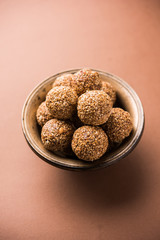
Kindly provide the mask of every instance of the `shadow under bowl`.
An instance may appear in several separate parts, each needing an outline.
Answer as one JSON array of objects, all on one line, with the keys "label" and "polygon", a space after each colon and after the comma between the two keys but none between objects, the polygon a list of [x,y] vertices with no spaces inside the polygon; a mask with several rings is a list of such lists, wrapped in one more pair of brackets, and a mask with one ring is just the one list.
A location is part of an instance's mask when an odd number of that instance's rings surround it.
[{"label": "shadow under bowl", "polygon": [[104,72],[97,70],[92,70],[99,72],[100,77],[103,81],[107,81],[112,84],[116,91],[117,97],[116,106],[121,107],[130,113],[132,117],[133,121],[133,129],[129,137],[118,147],[114,151],[108,152],[104,155],[98,160],[92,162],[82,161],[75,157],[70,157],[62,155],[59,155],[45,149],[41,141],[40,133],[40,129],[37,123],[36,118],[36,112],[38,107],[40,103],[44,101],[47,93],[52,87],[52,85],[56,78],[62,74],[71,73],[75,73],[80,69],[75,69],[56,74],[40,83],[39,85],[34,88],[27,98],[23,107],[22,114],[22,129],[25,137],[29,145],[34,152],[41,158],[47,162],[57,167],[70,170],[81,170],[96,169],[106,167],[118,161],[126,156],[135,148],[141,137],[143,132],[144,126],[144,113],[142,105],[140,100],[138,96],[134,90],[123,80],[116,76],[109,73]]}]

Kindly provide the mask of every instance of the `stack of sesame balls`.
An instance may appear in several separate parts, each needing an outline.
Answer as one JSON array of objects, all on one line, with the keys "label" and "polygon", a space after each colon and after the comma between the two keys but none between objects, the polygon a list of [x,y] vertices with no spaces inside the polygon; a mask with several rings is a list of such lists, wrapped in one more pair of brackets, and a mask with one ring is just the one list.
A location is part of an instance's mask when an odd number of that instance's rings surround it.
[{"label": "stack of sesame balls", "polygon": [[111,149],[112,146],[121,144],[124,139],[129,136],[132,130],[133,126],[131,117],[129,113],[121,108],[115,108],[113,107],[116,100],[116,93],[112,85],[108,82],[103,82],[100,78],[98,73],[89,69],[83,69],[73,74],[66,74],[59,77],[53,82],[52,89],[47,93],[45,101],[41,103],[37,110],[36,116],[38,124],[42,127],[41,134],[41,139],[45,148],[51,151],[56,152],[60,151],[67,155],[74,153],[79,159],[86,161],[93,161],[98,159],[105,154],[106,151]]}]

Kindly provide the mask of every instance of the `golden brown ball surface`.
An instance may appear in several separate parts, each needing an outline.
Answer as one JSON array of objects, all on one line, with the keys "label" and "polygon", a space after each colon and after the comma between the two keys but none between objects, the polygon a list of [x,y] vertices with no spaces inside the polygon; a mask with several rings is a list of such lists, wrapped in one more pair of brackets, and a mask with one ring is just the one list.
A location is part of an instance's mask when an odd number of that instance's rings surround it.
[{"label": "golden brown ball surface", "polygon": [[50,119],[42,128],[41,135],[42,143],[43,143],[45,148],[54,152],[57,151],[66,152],[68,149],[70,152],[72,136],[74,132],[75,129],[73,125],[68,121],[64,121],[56,119]]},{"label": "golden brown ball surface", "polygon": [[112,102],[108,94],[101,90],[94,90],[92,91],[88,91],[80,96],[78,99],[77,112],[78,110],[78,116],[83,123],[89,125],[99,125],[104,124],[107,120],[110,114],[112,107]]},{"label": "golden brown ball surface", "polygon": [[125,138],[129,136],[133,128],[133,125],[131,117],[129,113],[129,112],[122,110],[124,109],[118,108],[113,108],[111,112],[111,114],[108,120],[104,125],[103,128],[105,131],[110,141],[114,143],[121,143]]},{"label": "golden brown ball surface", "polygon": [[107,93],[110,97],[113,103],[114,104],[116,100],[116,92],[113,87],[110,83],[106,81],[102,81],[102,86],[101,90],[102,90]]},{"label": "golden brown ball surface", "polygon": [[48,108],[53,117],[60,119],[69,119],[73,116],[72,115],[76,110],[76,108],[78,97],[76,93],[72,88],[65,86],[58,86],[53,88],[47,93],[46,100],[46,105]]},{"label": "golden brown ball surface", "polygon": [[50,113],[46,105],[46,102],[42,102],[39,106],[36,113],[36,118],[38,123],[41,127],[49,120],[53,118],[52,114]]},{"label": "golden brown ball surface", "polygon": [[74,78],[76,90],[78,96],[79,96],[84,93],[88,90],[97,90],[101,89],[102,85],[102,82],[99,76],[98,72],[93,71],[89,69],[83,68],[85,69],[82,69],[76,73],[74,74]]},{"label": "golden brown ball surface", "polygon": [[70,87],[74,89],[76,88],[74,82],[73,77],[75,76],[72,74],[64,74],[60,76],[56,78],[57,79],[53,82],[52,87],[61,86],[66,86]]},{"label": "golden brown ball surface", "polygon": [[102,128],[93,126],[83,126],[79,128],[74,132],[72,140],[72,149],[78,158],[87,161],[93,161],[99,159],[106,151],[108,147],[108,138],[104,131],[103,132]]}]

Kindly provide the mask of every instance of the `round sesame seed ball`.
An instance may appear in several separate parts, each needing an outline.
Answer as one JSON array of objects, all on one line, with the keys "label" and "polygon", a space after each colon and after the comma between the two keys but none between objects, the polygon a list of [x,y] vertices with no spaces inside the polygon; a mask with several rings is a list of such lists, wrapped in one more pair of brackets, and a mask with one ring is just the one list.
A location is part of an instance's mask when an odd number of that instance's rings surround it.
[{"label": "round sesame seed ball", "polygon": [[89,125],[99,125],[103,124],[107,121],[111,111],[112,107],[112,102],[108,94],[101,90],[92,90],[94,91],[89,91],[81,95],[78,99],[77,112],[78,110],[78,116],[83,123]]},{"label": "round sesame seed ball", "polygon": [[111,114],[107,122],[104,124],[103,128],[105,131],[109,139],[112,143],[121,143],[125,138],[129,136],[133,128],[133,125],[131,117],[129,113],[129,112],[122,110],[124,109],[118,108],[113,108],[111,112]]},{"label": "round sesame seed ball", "polygon": [[102,86],[101,90],[102,90],[107,93],[110,97],[113,103],[114,104],[116,100],[116,92],[113,87],[109,82],[103,81],[102,82]]},{"label": "round sesame seed ball", "polygon": [[70,119],[73,113],[75,112],[78,98],[76,93],[72,88],[65,86],[58,86],[51,89],[46,96],[46,105],[48,108],[53,117],[60,119]]},{"label": "round sesame seed ball", "polygon": [[41,135],[41,139],[43,144],[45,148],[54,152],[58,151],[65,152],[66,154],[67,150],[70,154],[72,136],[74,132],[75,129],[73,125],[68,121],[67,122],[62,120],[54,119],[50,119],[42,128]]},{"label": "round sesame seed ball", "polygon": [[93,161],[99,159],[106,151],[108,147],[108,138],[104,131],[103,132],[102,128],[93,126],[83,126],[79,128],[74,132],[71,145],[72,145],[72,149],[73,151],[79,159],[87,161]]},{"label": "round sesame seed ball", "polygon": [[36,114],[36,118],[38,123],[41,127],[48,121],[53,118],[52,114],[50,113],[46,105],[46,102],[45,101],[41,103],[38,108]]},{"label": "round sesame seed ball", "polygon": [[70,87],[74,89],[75,88],[74,85],[73,75],[74,76],[73,74],[64,74],[60,76],[56,78],[57,79],[53,82],[52,87],[61,86],[66,86]]},{"label": "round sesame seed ball", "polygon": [[98,72],[93,71],[89,69],[85,69],[85,68],[81,70],[74,74],[74,82],[77,94],[79,96],[84,93],[88,90],[97,90],[101,89],[102,85],[102,82],[99,76]]}]

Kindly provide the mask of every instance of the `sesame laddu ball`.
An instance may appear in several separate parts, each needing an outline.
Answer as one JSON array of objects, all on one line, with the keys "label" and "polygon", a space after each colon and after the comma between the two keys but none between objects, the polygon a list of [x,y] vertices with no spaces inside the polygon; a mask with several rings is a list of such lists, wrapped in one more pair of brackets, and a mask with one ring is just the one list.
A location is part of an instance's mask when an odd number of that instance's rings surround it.
[{"label": "sesame laddu ball", "polygon": [[106,122],[110,114],[112,107],[112,102],[108,94],[101,90],[92,90],[94,91],[89,91],[81,95],[78,99],[78,103],[77,108],[78,112],[78,116],[83,123],[89,125],[100,125]]},{"label": "sesame laddu ball", "polygon": [[41,135],[41,139],[43,144],[45,148],[54,152],[57,151],[65,152],[69,149],[70,152],[72,136],[74,132],[75,129],[73,125],[68,121],[68,122],[62,120],[54,119],[50,119],[42,128]]},{"label": "sesame laddu ball", "polygon": [[107,93],[110,97],[113,103],[114,104],[116,100],[116,92],[112,85],[108,82],[104,81],[102,81],[102,86],[101,90],[102,90]]},{"label": "sesame laddu ball", "polygon": [[55,78],[57,79],[53,82],[52,87],[59,86],[69,86],[67,87],[75,88],[74,85],[73,75],[74,76],[73,74],[64,74],[62,75],[57,78]]},{"label": "sesame laddu ball", "polygon": [[36,114],[36,118],[38,123],[41,127],[49,120],[53,118],[52,114],[50,113],[46,105],[46,102],[45,101],[41,103],[38,108]]},{"label": "sesame laddu ball", "polygon": [[93,126],[83,126],[79,128],[74,132],[71,145],[72,145],[72,149],[73,151],[79,159],[87,161],[93,161],[99,159],[106,151],[108,147],[108,138],[104,131],[103,132],[102,128]]},{"label": "sesame laddu ball", "polygon": [[83,69],[74,74],[75,85],[77,94],[79,96],[84,93],[88,90],[97,90],[101,89],[102,85],[102,82],[100,78],[98,73],[89,69]]},{"label": "sesame laddu ball", "polygon": [[72,88],[65,86],[58,86],[51,89],[46,96],[46,105],[48,108],[53,117],[60,119],[70,119],[72,115],[76,109],[77,100],[78,98],[76,93]]},{"label": "sesame laddu ball", "polygon": [[111,112],[111,114],[108,120],[104,125],[103,129],[104,129],[110,141],[114,143],[121,143],[125,138],[129,136],[133,128],[133,125],[131,117],[129,113],[129,112],[122,110],[124,109],[118,108],[113,108]]}]

